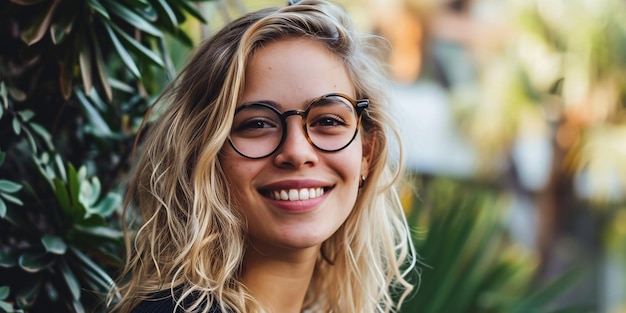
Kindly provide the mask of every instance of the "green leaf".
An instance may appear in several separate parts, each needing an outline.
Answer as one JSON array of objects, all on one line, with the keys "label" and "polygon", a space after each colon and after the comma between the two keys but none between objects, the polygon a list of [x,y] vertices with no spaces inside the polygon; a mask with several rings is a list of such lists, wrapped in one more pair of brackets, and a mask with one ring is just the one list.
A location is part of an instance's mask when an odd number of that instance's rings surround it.
[{"label": "green leaf", "polygon": [[7,211],[7,206],[5,202],[0,197],[0,219],[4,219],[6,215]]},{"label": "green leaf", "polygon": [[194,7],[185,0],[174,0],[187,11],[191,15],[200,21],[204,24],[207,24],[207,21],[201,13]]},{"label": "green leaf", "polygon": [[40,271],[48,267],[53,263],[53,259],[49,257],[49,255],[44,252],[23,252],[18,259],[18,263],[22,269],[30,273],[35,273]]},{"label": "green leaf", "polygon": [[101,115],[93,106],[82,91],[77,89],[76,94],[78,98],[80,103],[85,111],[85,114],[88,119],[93,127],[93,131],[96,135],[104,137],[112,136],[112,132],[108,125],[104,120]]},{"label": "green leaf", "polygon": [[88,94],[92,89],[93,84],[92,61],[92,52],[90,48],[88,39],[83,36],[81,41],[80,39],[79,63],[81,76],[85,93]]},{"label": "green leaf", "polygon": [[3,300],[7,298],[10,292],[10,287],[8,286],[0,286],[0,300]]},{"label": "green leaf", "polygon": [[135,88],[124,82],[116,79],[115,78],[111,78],[110,81],[111,87],[115,88],[114,89],[128,93],[134,93],[136,92]]},{"label": "green leaf", "polygon": [[[53,179],[59,176],[57,174],[53,167],[50,163],[50,155],[45,151],[38,155],[32,155],[33,160],[36,165],[38,170],[41,175],[49,184],[51,190],[56,190],[55,182],[54,184]],[[61,162],[61,167],[60,171],[64,171],[62,163]],[[65,179],[61,179],[61,181],[65,181]]]},{"label": "green leaf", "polygon": [[97,91],[98,90],[93,89],[88,95],[88,97],[91,101],[91,102],[98,110],[102,111],[106,111],[108,106],[102,99]]},{"label": "green leaf", "polygon": [[15,250],[4,251],[0,250],[0,267],[10,268],[18,265],[19,254],[20,255],[19,251]]},{"label": "green leaf", "polygon": [[1,190],[8,193],[14,193],[20,190],[23,187],[19,184],[8,180],[0,179],[0,190]]},{"label": "green leaf", "polygon": [[68,179],[69,183],[70,199],[73,205],[79,203],[80,185],[80,180],[79,175],[74,166],[70,163],[68,163]]},{"label": "green leaf", "polygon": [[150,34],[157,37],[163,37],[163,33],[151,23],[129,8],[125,7],[114,1],[108,1],[107,4],[110,10],[113,14],[117,15],[123,19],[131,25],[146,33]]},{"label": "green leaf", "polygon": [[6,158],[6,153],[0,150],[0,166],[2,166],[3,165]]},{"label": "green leaf", "polygon": [[17,118],[18,117],[14,117],[12,121],[12,125],[13,131],[16,135],[19,135],[21,131],[20,122]]},{"label": "green leaf", "polygon": [[62,260],[59,265],[65,281],[72,295],[72,299],[80,299],[81,290],[80,285],[74,273],[65,260]]},{"label": "green leaf", "polygon": [[44,288],[48,297],[48,298],[54,302],[56,302],[59,298],[59,292],[57,286],[49,284],[47,284]]},{"label": "green leaf", "polygon": [[133,75],[140,79],[141,79],[141,75],[139,70],[132,57],[128,53],[126,49],[121,43],[117,37],[114,32],[108,24],[105,24],[105,29],[106,29],[113,44],[118,54],[124,63],[126,65]]},{"label": "green leaf", "polygon": [[32,134],[28,128],[24,129],[24,132],[30,145],[32,150],[33,150],[33,153],[37,153],[37,147],[38,147]]},{"label": "green leaf", "polygon": [[[99,245],[97,249],[99,251],[101,263],[106,264],[112,264],[119,265],[123,264],[122,256],[118,253],[114,252],[111,252],[107,250],[105,245]],[[123,235],[118,238],[120,239],[114,243],[121,244],[123,237]]]},{"label": "green leaf", "polygon": [[0,196],[7,200],[8,201],[20,206],[24,205],[23,204],[23,203],[20,199],[9,194],[4,193],[0,192]]},{"label": "green leaf", "polygon": [[13,87],[7,87],[8,94],[16,101],[22,102],[26,100],[28,96],[25,92],[17,88]]},{"label": "green leaf", "polygon": [[[5,106],[8,107],[8,91],[6,85],[4,81],[0,81],[0,109],[3,109]],[[2,117],[2,111],[0,111],[0,120]]]},{"label": "green leaf", "polygon": [[162,68],[164,65],[160,57],[156,55],[153,51],[147,48],[143,45],[114,24],[112,24],[113,29],[128,43],[134,47],[139,52],[146,57],[156,65]]},{"label": "green leaf", "polygon": [[176,73],[176,70],[174,65],[170,56],[170,53],[168,49],[168,45],[167,41],[163,38],[156,38],[157,42],[158,48],[161,53],[164,57],[165,64],[165,68],[164,69],[167,80],[171,80],[175,77]]},{"label": "green leaf", "polygon": [[[112,101],[112,92],[107,70],[107,65],[102,55],[101,49],[100,49],[98,41],[93,41],[94,46],[98,76],[101,86],[105,93],[107,101]],[[92,35],[93,38],[93,32]]]},{"label": "green leaf", "polygon": [[144,8],[140,9],[138,9],[139,12],[144,18],[152,23],[156,22],[159,16],[159,15],[157,11],[152,5],[148,4],[149,5]]},{"label": "green leaf", "polygon": [[67,250],[67,246],[64,240],[61,238],[57,236],[46,234],[41,238],[41,242],[42,242],[47,252],[49,252],[53,254],[61,255],[65,254],[66,250]]},{"label": "green leaf", "polygon": [[50,27],[50,34],[52,42],[56,45],[62,42],[71,31],[72,30],[74,21],[76,17],[76,11],[72,10],[73,11],[66,14],[59,14],[52,23]]},{"label": "green leaf", "polygon": [[72,299],[72,305],[76,313],[84,313],[85,311],[85,310],[81,301],[79,300],[81,299]]},{"label": "green leaf", "polygon": [[27,122],[32,119],[33,115],[34,117],[34,112],[31,110],[21,110],[23,111],[18,111],[17,113],[21,118],[23,122]]},{"label": "green leaf", "polygon": [[69,216],[73,216],[72,211],[72,205],[66,186],[64,182],[57,178],[53,178],[53,182],[55,187],[55,194],[59,203],[64,214]]},{"label": "green leaf", "polygon": [[56,166],[57,171],[59,175],[59,178],[63,180],[63,181],[67,181],[67,174],[65,169],[64,162],[60,154],[56,153],[54,156],[54,159]]},{"label": "green leaf", "polygon": [[[106,222],[103,216],[92,214],[91,212],[87,212],[83,217],[82,219],[78,220],[77,221],[75,226],[97,226],[104,225]],[[83,211],[85,208],[81,206]]]},{"label": "green leaf", "polygon": [[88,0],[86,1],[91,8],[107,20],[110,20],[110,17],[105,7],[97,0]]},{"label": "green leaf", "polygon": [[81,204],[79,198],[80,194],[80,190],[81,172],[83,176],[85,171],[83,166],[78,172],[71,163],[68,163],[68,181],[69,197],[71,205],[70,211],[73,218],[74,222],[78,222],[83,220],[86,216],[86,211],[85,207]]},{"label": "green leaf", "polygon": [[32,121],[29,125],[31,129],[43,139],[46,144],[47,148],[52,150],[53,148],[52,137],[48,131],[42,126],[37,123],[33,122]]},{"label": "green leaf", "polygon": [[167,20],[170,26],[174,29],[176,29],[179,24],[175,14],[171,7],[166,0],[158,0],[157,3],[162,9],[167,17]]},{"label": "green leaf", "polygon": [[109,193],[106,197],[99,202],[94,208],[98,214],[105,217],[110,216],[120,205],[122,201],[121,196],[115,193]]},{"label": "green leaf", "polygon": [[41,10],[39,14],[33,19],[35,22],[27,28],[23,29],[20,34],[23,42],[30,46],[39,41],[43,37],[46,32],[54,15],[57,6],[60,2],[60,0],[54,0],[47,9]]},{"label": "green leaf", "polygon": [[118,242],[123,239],[123,232],[120,231],[107,226],[87,226],[75,225],[76,235],[82,238],[87,237],[94,241],[98,240],[99,241],[103,240],[110,242]]},{"label": "green leaf", "polygon": [[173,34],[176,39],[177,39],[184,45],[188,47],[192,47],[194,44],[194,42],[192,38],[184,31],[180,28]]},{"label": "green leaf", "polygon": [[1,300],[0,301],[0,310],[3,310],[5,312],[13,312],[15,311],[12,306],[12,305],[8,303]]},{"label": "green leaf", "polygon": [[76,248],[70,247],[70,249],[75,256],[76,256],[78,260],[83,266],[82,268],[85,274],[90,277],[92,281],[105,290],[108,290],[115,285],[113,279],[99,266],[95,263],[86,255]]},{"label": "green leaf", "polygon": [[87,169],[85,165],[81,165],[77,172],[77,178],[79,182],[81,182],[87,179]]},{"label": "green leaf", "polygon": [[91,207],[95,204],[100,196],[100,188],[101,188],[99,180],[97,180],[97,177],[93,177],[91,183],[86,179],[81,181],[80,186],[80,192],[79,199],[80,203],[84,205],[87,209],[87,211],[93,211]]},{"label": "green leaf", "polygon": [[111,285],[108,284],[106,280],[105,280],[96,273],[92,271],[85,267],[83,267],[84,275],[80,277],[83,278],[90,287],[94,290],[99,290],[106,291],[112,289]]}]

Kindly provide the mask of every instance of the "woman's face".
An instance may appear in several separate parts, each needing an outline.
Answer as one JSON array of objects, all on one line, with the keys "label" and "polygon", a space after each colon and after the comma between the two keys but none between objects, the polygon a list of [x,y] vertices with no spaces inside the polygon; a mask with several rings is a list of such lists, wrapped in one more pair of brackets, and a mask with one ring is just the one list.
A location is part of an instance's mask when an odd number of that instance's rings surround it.
[{"label": "woman's face", "polygon": [[[354,141],[344,149],[336,152],[324,152],[317,149],[308,142],[302,126],[302,118],[298,115],[291,115],[286,120],[286,138],[278,150],[269,156],[261,159],[251,159],[238,154],[227,142],[224,146],[220,159],[239,210],[246,219],[248,227],[248,235],[254,247],[268,252],[274,249],[301,249],[318,246],[332,235],[344,222],[355,204],[361,175],[367,176],[369,149],[364,143],[359,132]],[[313,40],[301,38],[291,38],[269,43],[260,48],[251,58],[247,69],[244,93],[237,107],[254,102],[272,103],[281,112],[292,110],[305,110],[312,99],[330,93],[343,93],[355,99],[355,90],[341,59],[330,52],[321,44]],[[286,195],[287,201],[281,198],[281,194]]]}]

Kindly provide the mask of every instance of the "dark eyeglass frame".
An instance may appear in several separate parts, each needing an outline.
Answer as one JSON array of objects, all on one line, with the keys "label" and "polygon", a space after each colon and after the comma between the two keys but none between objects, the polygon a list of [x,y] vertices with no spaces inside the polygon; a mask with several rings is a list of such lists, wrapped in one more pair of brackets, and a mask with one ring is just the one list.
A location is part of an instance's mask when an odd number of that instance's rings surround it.
[{"label": "dark eyeglass frame", "polygon": [[[244,157],[251,159],[260,159],[268,157],[278,151],[284,143],[287,135],[287,118],[294,115],[298,115],[302,117],[302,125],[307,141],[318,150],[325,152],[337,152],[343,150],[353,142],[359,130],[363,111],[368,107],[370,102],[369,99],[360,99],[356,100],[345,94],[339,93],[329,93],[316,98],[310,102],[305,110],[291,110],[283,112],[282,113],[272,106],[262,102],[256,103],[252,103],[239,107],[235,112],[235,114],[246,108],[256,106],[261,106],[269,109],[275,113],[280,119],[283,129],[282,135],[280,141],[275,149],[265,155],[257,157],[251,157],[238,150],[234,144],[229,133],[228,141],[232,148],[239,154]],[[306,120],[310,110],[314,104],[323,99],[329,97],[339,97],[344,99],[351,103],[354,106],[357,119],[357,125],[354,133],[351,139],[343,146],[337,149],[324,149],[316,145],[309,136]]]}]

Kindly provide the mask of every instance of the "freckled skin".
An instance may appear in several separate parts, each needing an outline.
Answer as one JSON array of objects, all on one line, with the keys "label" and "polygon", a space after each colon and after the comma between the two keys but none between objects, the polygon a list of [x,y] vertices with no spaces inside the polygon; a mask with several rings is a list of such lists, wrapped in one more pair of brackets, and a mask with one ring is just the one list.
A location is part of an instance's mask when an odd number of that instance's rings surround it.
[{"label": "freckled skin", "polygon": [[[300,117],[296,116],[287,119],[287,136],[282,148],[267,158],[252,160],[237,154],[228,144],[224,145],[221,161],[232,190],[236,191],[238,208],[248,223],[248,236],[252,244],[266,253],[280,253],[285,251],[304,250],[317,251],[322,242],[329,238],[343,223],[352,209],[356,200],[361,175],[367,175],[368,160],[365,156],[367,149],[360,135],[345,149],[335,153],[321,152],[309,144],[302,129]],[[282,105],[281,110],[303,110],[311,99],[327,93],[340,92],[356,98],[353,85],[341,60],[330,52],[321,44],[309,39],[294,38],[280,40],[266,45],[258,50],[251,59],[246,74],[245,88],[240,103],[263,100],[270,100]],[[271,201],[258,191],[263,187],[280,181],[305,179],[317,181],[334,187],[324,195],[324,201],[312,211],[301,214],[290,214],[274,207]]]}]

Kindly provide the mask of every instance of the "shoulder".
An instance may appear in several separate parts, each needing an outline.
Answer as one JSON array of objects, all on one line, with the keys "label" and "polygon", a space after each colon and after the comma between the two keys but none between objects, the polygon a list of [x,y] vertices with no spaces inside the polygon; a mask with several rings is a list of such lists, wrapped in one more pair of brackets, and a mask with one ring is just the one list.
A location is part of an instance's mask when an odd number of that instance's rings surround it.
[{"label": "shoulder", "polygon": [[[182,303],[183,307],[175,307],[176,301],[170,295],[157,294],[153,298],[145,300],[140,303],[130,313],[182,313],[187,312],[185,308],[189,307],[191,303],[196,299],[194,298],[189,298],[185,299]],[[208,311],[210,313],[222,313],[217,303],[213,302],[210,307]],[[196,311],[201,312],[206,308],[206,305]]]}]

